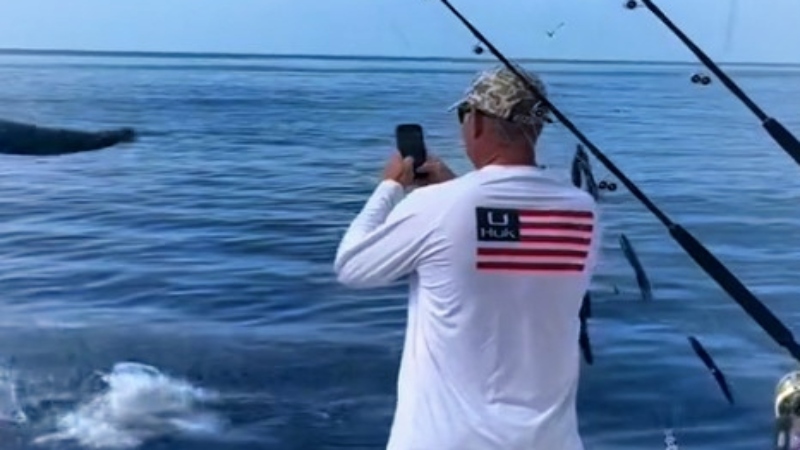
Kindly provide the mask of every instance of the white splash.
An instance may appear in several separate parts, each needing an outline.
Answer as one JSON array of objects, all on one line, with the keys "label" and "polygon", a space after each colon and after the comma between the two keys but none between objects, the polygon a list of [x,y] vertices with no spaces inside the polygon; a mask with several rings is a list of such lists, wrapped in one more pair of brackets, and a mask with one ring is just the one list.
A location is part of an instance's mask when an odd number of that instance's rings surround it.
[{"label": "white splash", "polygon": [[10,364],[4,364],[0,366],[0,422],[15,424],[23,424],[27,421],[27,417],[19,403],[17,392],[17,385],[13,370]]},{"label": "white splash", "polygon": [[680,450],[677,443],[677,439],[675,438],[673,430],[669,429],[664,430],[665,440],[665,450]]},{"label": "white splash", "polygon": [[153,367],[137,363],[127,362],[116,364],[110,374],[101,375],[107,386],[105,390],[77,408],[58,419],[58,432],[37,438],[34,442],[40,444],[56,441],[73,440],[86,447],[97,449],[128,449],[137,447],[147,441],[170,436],[211,437],[218,435],[225,425],[217,414],[200,410],[203,404],[217,398],[214,394],[193,386],[186,381],[170,378]]}]

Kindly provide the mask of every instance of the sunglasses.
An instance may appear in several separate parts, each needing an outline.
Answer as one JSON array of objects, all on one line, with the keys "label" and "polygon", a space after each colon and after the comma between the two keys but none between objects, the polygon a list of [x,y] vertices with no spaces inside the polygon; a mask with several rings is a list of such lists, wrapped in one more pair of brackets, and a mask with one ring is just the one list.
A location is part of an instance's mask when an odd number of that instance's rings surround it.
[{"label": "sunglasses", "polygon": [[466,115],[474,111],[474,110],[470,105],[466,103],[461,103],[457,108],[457,114],[459,123],[463,125]]},{"label": "sunglasses", "polygon": [[473,113],[479,113],[484,116],[499,119],[504,120],[497,116],[492,114],[487,113],[466,103],[462,103],[462,104],[458,106],[457,111],[459,123],[463,124],[464,121],[467,114]]},{"label": "sunglasses", "polygon": [[457,107],[458,122],[462,125],[464,121],[467,114],[473,113],[479,113],[488,117],[500,118],[494,115],[489,114],[481,110],[474,107],[467,103],[463,103]]}]

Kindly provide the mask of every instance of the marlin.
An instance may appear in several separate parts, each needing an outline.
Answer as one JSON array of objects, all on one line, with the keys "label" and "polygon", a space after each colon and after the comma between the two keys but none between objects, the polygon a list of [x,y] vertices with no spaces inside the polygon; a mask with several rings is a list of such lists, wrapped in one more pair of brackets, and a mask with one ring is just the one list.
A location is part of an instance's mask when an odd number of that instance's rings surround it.
[{"label": "marlin", "polygon": [[85,131],[70,129],[46,127],[5,120],[0,120],[0,154],[34,156],[53,156],[104,149],[123,143],[133,142],[136,138],[135,130],[127,127],[100,131]]},{"label": "marlin", "polygon": [[587,291],[584,296],[579,315],[580,324],[579,343],[584,359],[589,365],[593,365],[594,359],[588,332],[588,319],[592,317],[591,306],[591,294]]},{"label": "marlin", "polygon": [[581,144],[578,143],[575,156],[573,158],[571,169],[571,175],[572,181],[575,186],[580,188],[584,184],[583,181],[585,178],[586,184],[585,189],[595,200],[599,200],[599,188],[592,171],[588,155]]}]

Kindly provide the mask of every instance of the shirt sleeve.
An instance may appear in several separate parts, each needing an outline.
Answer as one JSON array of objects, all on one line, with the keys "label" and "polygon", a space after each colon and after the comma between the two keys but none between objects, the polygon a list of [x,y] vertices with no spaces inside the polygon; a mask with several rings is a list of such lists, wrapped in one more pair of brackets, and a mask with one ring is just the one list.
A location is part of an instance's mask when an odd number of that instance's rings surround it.
[{"label": "shirt sleeve", "polygon": [[351,224],[342,239],[337,252],[334,267],[339,282],[349,287],[364,288],[387,286],[414,271],[427,250],[430,235],[434,228],[433,220],[423,217],[419,199],[412,194],[405,198],[402,186],[392,181],[384,181],[376,189],[361,211]]}]

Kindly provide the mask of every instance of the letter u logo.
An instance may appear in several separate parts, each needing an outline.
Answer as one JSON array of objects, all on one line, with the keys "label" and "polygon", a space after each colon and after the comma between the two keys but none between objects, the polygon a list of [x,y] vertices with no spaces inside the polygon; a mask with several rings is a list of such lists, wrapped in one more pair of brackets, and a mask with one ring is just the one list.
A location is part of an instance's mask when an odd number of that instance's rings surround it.
[{"label": "letter u logo", "polygon": [[510,221],[508,213],[503,213],[499,219],[495,216],[495,212],[489,211],[487,219],[489,225],[496,226],[505,226],[509,225]]}]

